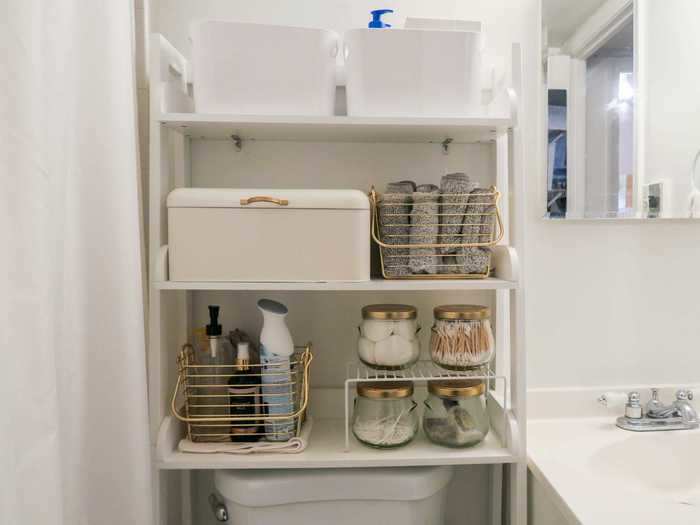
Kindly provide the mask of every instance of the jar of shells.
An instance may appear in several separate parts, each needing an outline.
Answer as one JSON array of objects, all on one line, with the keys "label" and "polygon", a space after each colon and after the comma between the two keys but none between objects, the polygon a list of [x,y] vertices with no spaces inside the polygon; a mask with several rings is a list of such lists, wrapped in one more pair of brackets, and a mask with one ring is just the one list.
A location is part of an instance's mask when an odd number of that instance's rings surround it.
[{"label": "jar of shells", "polygon": [[490,322],[490,309],[484,306],[476,305],[443,305],[434,308],[434,324],[432,328],[430,347],[432,361],[443,368],[453,370],[469,370],[483,367],[489,363],[493,356],[495,344]]}]

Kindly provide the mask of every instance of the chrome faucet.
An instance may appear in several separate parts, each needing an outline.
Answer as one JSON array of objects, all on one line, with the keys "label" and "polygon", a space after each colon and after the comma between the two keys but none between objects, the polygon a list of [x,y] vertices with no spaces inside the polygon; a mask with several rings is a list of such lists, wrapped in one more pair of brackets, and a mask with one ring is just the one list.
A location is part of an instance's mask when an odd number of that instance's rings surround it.
[{"label": "chrome faucet", "polygon": [[676,394],[676,401],[674,401],[673,405],[679,417],[681,417],[682,421],[689,424],[694,424],[696,428],[699,426],[698,415],[694,407],[690,402],[693,398],[693,393],[689,390],[679,390]]},{"label": "chrome faucet", "polygon": [[[696,410],[690,402],[694,398],[691,390],[681,389],[676,392],[676,400],[668,406],[659,400],[657,389],[651,389],[651,400],[643,408],[640,399],[640,393],[631,391],[627,396],[624,416],[617,418],[616,425],[623,430],[638,431],[686,430],[698,428],[700,424]],[[604,395],[598,399],[602,404],[608,405],[608,398]]]}]

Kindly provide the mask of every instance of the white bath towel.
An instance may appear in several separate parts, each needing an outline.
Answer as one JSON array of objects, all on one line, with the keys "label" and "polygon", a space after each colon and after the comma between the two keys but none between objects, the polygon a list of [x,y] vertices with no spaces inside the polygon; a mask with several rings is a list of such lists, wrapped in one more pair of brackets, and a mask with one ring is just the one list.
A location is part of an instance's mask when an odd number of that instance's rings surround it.
[{"label": "white bath towel", "polygon": [[300,453],[308,446],[312,425],[312,418],[308,415],[302,426],[299,436],[291,438],[288,442],[271,442],[263,440],[258,442],[243,442],[239,443],[229,442],[220,442],[208,443],[194,442],[184,437],[179,443],[178,448],[179,452],[194,453],[214,453],[237,454],[268,453],[282,453],[287,454]]}]

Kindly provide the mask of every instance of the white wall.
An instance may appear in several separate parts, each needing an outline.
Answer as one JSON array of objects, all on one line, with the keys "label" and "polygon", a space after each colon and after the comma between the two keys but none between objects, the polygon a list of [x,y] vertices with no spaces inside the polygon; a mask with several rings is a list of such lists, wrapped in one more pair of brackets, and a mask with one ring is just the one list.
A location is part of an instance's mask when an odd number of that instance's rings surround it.
[{"label": "white wall", "polygon": [[548,43],[549,47],[560,47],[580,23],[592,14],[605,0],[543,0],[543,25],[547,27],[548,33]]},{"label": "white wall", "polygon": [[638,102],[642,119],[640,125],[644,135],[644,178],[646,183],[666,179],[672,183],[673,217],[688,217],[688,196],[690,189],[689,175],[692,161],[700,146],[700,70],[697,63],[700,50],[700,34],[697,23],[700,18],[700,3],[696,0],[669,0],[662,2],[651,0],[638,1],[639,36],[637,44],[640,77]]},{"label": "white wall", "polygon": [[700,379],[700,354],[697,350],[700,339],[700,276],[700,224],[682,223],[625,223],[585,222],[565,223],[538,219],[538,211],[531,218],[528,228],[528,248],[538,252],[528,259],[527,339],[528,361],[528,387],[682,383],[697,383]]}]

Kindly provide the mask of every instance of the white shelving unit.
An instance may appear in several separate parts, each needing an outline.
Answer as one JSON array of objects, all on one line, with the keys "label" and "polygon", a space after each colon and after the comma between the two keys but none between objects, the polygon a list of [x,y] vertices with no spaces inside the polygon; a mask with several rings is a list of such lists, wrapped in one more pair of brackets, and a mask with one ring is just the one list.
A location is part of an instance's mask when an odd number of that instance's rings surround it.
[{"label": "white shelving unit", "polygon": [[[510,525],[524,525],[526,520],[525,393],[523,331],[523,291],[519,260],[522,256],[524,193],[520,159],[521,145],[517,111],[521,80],[520,47],[513,45],[510,88],[494,98],[485,115],[468,118],[382,118],[203,115],[187,112],[191,107],[187,82],[189,66],[185,58],[160,35],[152,35],[150,43],[150,169],[149,192],[149,399],[159,503],[156,508],[158,524],[167,523],[166,504],[189,498],[189,491],[169,495],[172,471],[180,471],[182,486],[187,487],[190,470],[215,469],[369,467],[435,465],[491,465],[492,517],[492,525],[502,524],[502,511]],[[336,410],[337,418],[312,415],[314,419],[309,446],[300,454],[237,456],[218,454],[188,454],[177,451],[183,428],[169,412],[169,403],[176,376],[175,353],[191,332],[190,320],[194,293],[259,291],[388,293],[393,292],[458,292],[466,294],[487,291],[494,293],[497,358],[491,382],[503,384],[488,393],[488,407],[493,430],[482,444],[464,451],[444,448],[429,443],[423,435],[407,446],[396,450],[372,450],[352,440],[346,450],[342,403]],[[495,153],[495,182],[502,194],[501,211],[507,233],[495,252],[496,276],[482,280],[393,280],[375,279],[365,282],[173,282],[167,278],[167,218],[166,197],[171,190],[192,184],[190,147],[193,140],[232,140],[235,147],[244,148],[247,141],[434,143],[437,148],[466,143],[492,143]],[[509,498],[501,503],[502,493]],[[418,381],[431,380],[424,375]]]}]

